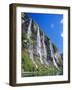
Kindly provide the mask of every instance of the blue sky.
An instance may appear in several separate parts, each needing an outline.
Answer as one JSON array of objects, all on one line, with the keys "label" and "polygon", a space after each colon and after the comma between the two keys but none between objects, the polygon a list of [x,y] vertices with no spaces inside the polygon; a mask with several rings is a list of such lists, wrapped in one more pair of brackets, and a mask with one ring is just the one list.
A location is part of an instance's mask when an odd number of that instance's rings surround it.
[{"label": "blue sky", "polygon": [[61,14],[47,14],[33,13],[27,13],[27,15],[33,19],[39,26],[41,30],[46,34],[44,35],[47,35],[55,45],[62,54],[63,51],[63,35],[62,37],[63,29],[63,15]]}]

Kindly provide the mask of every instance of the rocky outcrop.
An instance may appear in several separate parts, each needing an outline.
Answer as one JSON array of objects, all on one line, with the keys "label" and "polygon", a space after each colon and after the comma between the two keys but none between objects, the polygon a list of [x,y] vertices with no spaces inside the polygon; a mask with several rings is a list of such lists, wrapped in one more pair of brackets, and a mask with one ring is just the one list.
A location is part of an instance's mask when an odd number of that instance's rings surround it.
[{"label": "rocky outcrop", "polygon": [[29,56],[33,63],[36,67],[37,69],[38,65],[42,65],[40,64],[48,66],[53,64],[57,69],[61,69],[59,68],[63,67],[63,62],[62,57],[59,52],[55,45],[54,45],[48,37],[48,36],[45,35],[43,31],[42,33],[42,31],[39,27],[37,23],[35,22],[29,17],[25,14],[23,12],[22,17],[22,50],[26,50]]}]

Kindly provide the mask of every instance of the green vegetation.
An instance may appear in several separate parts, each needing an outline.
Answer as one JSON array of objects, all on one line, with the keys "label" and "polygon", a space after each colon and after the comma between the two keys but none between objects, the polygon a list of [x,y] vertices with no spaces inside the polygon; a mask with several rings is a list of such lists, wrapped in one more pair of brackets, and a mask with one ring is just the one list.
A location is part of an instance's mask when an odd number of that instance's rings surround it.
[{"label": "green vegetation", "polygon": [[37,72],[38,77],[39,76],[52,75],[56,75],[58,71],[53,65],[53,67],[49,66],[46,66],[46,67],[43,65],[42,65],[38,67]]},{"label": "green vegetation", "polygon": [[27,38],[27,34],[24,32],[22,32],[22,40],[28,39]]},{"label": "green vegetation", "polygon": [[22,52],[22,68],[23,72],[33,72],[33,75],[31,76],[45,76],[52,75],[56,75],[61,72],[63,71],[59,71],[59,70],[54,67],[56,66],[51,65],[47,66],[43,64],[37,66],[39,67],[37,69],[34,64],[32,62],[28,55],[27,50],[26,50]]},{"label": "green vegetation", "polygon": [[29,72],[34,71],[35,71],[35,67],[32,62],[28,55],[27,50],[26,50],[22,52],[22,70],[26,72],[29,71]]}]

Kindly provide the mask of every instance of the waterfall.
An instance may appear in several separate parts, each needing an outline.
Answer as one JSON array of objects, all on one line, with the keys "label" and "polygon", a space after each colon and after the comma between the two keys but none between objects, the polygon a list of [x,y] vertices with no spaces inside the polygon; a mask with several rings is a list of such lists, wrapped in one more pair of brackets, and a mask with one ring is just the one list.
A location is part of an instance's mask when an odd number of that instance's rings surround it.
[{"label": "waterfall", "polygon": [[27,37],[29,40],[30,45],[29,46],[29,53],[30,59],[34,60],[33,59],[33,48],[32,50],[33,46],[32,46],[30,41],[31,33],[31,29],[32,19],[30,19],[30,22],[28,28]]},{"label": "waterfall", "polygon": [[39,28],[38,26],[37,35],[37,53],[39,54],[40,58],[40,62],[43,64],[41,52],[41,44],[40,33]]},{"label": "waterfall", "polygon": [[58,64],[60,59],[61,63],[62,61],[59,51],[58,53],[58,51],[55,53],[55,57],[57,61]]},{"label": "waterfall", "polygon": [[49,39],[50,44],[51,56],[53,58],[53,62],[56,68],[58,69],[58,66],[55,60],[56,60],[54,53],[52,44],[50,40]]},{"label": "waterfall", "polygon": [[47,54],[45,42],[45,40],[44,36],[45,38],[44,34],[43,32],[43,41],[42,39],[43,45],[43,53],[45,65],[46,63],[48,66],[47,58]]},{"label": "waterfall", "polygon": [[30,38],[32,34],[31,29],[32,19],[30,19],[30,22],[28,28],[27,37],[29,40],[29,49],[28,47],[30,59],[32,60],[33,64],[35,64],[36,68],[37,66],[33,58],[33,46],[31,42],[31,39]]},{"label": "waterfall", "polygon": [[28,28],[27,37],[30,41],[31,33],[31,29],[32,19],[30,19],[30,22]]}]

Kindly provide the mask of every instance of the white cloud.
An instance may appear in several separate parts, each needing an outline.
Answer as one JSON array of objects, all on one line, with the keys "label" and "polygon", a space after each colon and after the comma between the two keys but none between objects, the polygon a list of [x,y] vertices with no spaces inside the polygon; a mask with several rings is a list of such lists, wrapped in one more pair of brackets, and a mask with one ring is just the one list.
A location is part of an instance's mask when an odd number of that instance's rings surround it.
[{"label": "white cloud", "polygon": [[63,33],[62,31],[61,36],[63,39]]}]

